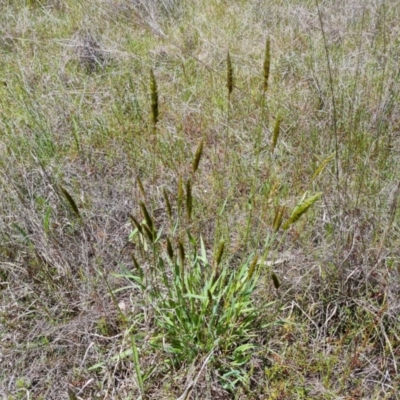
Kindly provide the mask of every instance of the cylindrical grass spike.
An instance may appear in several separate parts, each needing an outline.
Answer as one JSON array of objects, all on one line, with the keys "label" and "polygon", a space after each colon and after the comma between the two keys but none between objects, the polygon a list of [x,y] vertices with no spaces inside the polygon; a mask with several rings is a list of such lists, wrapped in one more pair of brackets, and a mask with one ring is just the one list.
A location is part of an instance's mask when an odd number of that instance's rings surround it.
[{"label": "cylindrical grass spike", "polygon": [[229,98],[233,90],[233,84],[234,86],[233,79],[233,69],[230,54],[228,50],[227,57],[227,85]]},{"label": "cylindrical grass spike", "polygon": [[247,281],[251,280],[254,274],[255,269],[258,261],[258,256],[256,255],[253,260],[248,271],[247,280]]},{"label": "cylindrical grass spike", "polygon": [[154,73],[153,69],[152,68],[150,71],[150,81],[151,99],[151,103],[152,117],[154,126],[157,126],[156,125],[158,121],[159,110],[158,95],[158,91],[157,84]]},{"label": "cylindrical grass spike", "polygon": [[335,155],[335,153],[332,153],[329,157],[322,161],[316,170],[312,178],[312,180],[315,180],[321,173],[328,164],[328,163],[334,159]]},{"label": "cylindrical grass spike", "polygon": [[319,200],[322,195],[321,191],[305,200],[296,206],[291,215],[289,219],[284,223],[283,228],[283,229],[287,229],[299,219],[303,214],[307,212],[310,207],[318,200]]},{"label": "cylindrical grass spike", "polygon": [[273,153],[277,143],[280,132],[281,118],[282,117],[278,114],[276,118],[276,119],[273,132],[272,141],[272,145],[271,152]]},{"label": "cylindrical grass spike", "polygon": [[180,277],[182,281],[183,283],[185,274],[184,268],[185,252],[184,247],[181,241],[179,239],[178,244],[178,246],[180,262]]},{"label": "cylindrical grass spike", "polygon": [[189,178],[186,185],[186,204],[187,216],[189,220],[190,220],[192,212],[192,191],[191,182],[190,178]]},{"label": "cylindrical grass spike", "polygon": [[140,202],[140,206],[142,210],[148,228],[152,231],[154,230],[154,226],[153,221],[150,215],[147,210],[146,206],[145,206],[144,202]]},{"label": "cylindrical grass spike", "polygon": [[222,262],[221,261],[223,255],[225,243],[224,241],[221,241],[218,248],[215,259],[216,264],[218,265]]},{"label": "cylindrical grass spike", "polygon": [[271,276],[275,289],[279,289],[280,285],[280,282],[276,274],[274,273],[276,272],[272,272],[271,275]]},{"label": "cylindrical grass spike", "polygon": [[193,166],[192,164],[193,169],[193,173],[195,173],[197,170],[199,166],[200,160],[202,155],[203,149],[204,139],[203,141],[202,139],[197,148],[193,162]]},{"label": "cylindrical grass spike", "polygon": [[279,229],[282,223],[284,211],[285,211],[285,206],[278,206],[275,211],[275,214],[273,224],[273,228],[274,232],[277,232]]},{"label": "cylindrical grass spike", "polygon": [[144,230],[148,237],[151,243],[153,243],[155,238],[154,232],[146,225],[143,225]]},{"label": "cylindrical grass spike", "polygon": [[164,187],[163,190],[163,194],[166,205],[167,213],[169,218],[171,219],[172,217],[172,210],[168,195],[167,191]]},{"label": "cylindrical grass spike", "polygon": [[146,197],[146,195],[144,187],[141,180],[139,176],[137,176],[136,179],[138,185],[141,193],[142,193],[143,197]]},{"label": "cylindrical grass spike", "polygon": [[263,89],[264,93],[266,93],[268,89],[268,83],[270,72],[270,39],[268,36],[266,43],[264,60],[263,69],[263,78],[264,76]]},{"label": "cylindrical grass spike", "polygon": [[60,187],[60,188],[64,196],[68,202],[73,211],[80,220],[81,218],[81,216],[78,208],[74,200],[67,190],[61,186]]},{"label": "cylindrical grass spike", "polygon": [[178,181],[178,194],[177,192],[178,207],[179,209],[182,207],[182,203],[184,195],[183,182],[183,180],[181,176],[179,176]]},{"label": "cylindrical grass spike", "polygon": [[174,256],[172,245],[168,237],[167,239],[167,252],[170,259],[172,260]]},{"label": "cylindrical grass spike", "polygon": [[179,255],[180,261],[182,265],[184,264],[185,254],[184,246],[183,245],[181,241],[179,239],[178,243]]}]

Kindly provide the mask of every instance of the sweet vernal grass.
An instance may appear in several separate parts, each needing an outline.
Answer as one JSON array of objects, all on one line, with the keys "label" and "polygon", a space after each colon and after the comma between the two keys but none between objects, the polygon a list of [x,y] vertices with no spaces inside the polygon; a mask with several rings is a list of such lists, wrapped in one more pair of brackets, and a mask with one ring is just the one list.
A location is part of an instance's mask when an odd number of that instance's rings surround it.
[{"label": "sweet vernal grass", "polygon": [[[143,301],[151,308],[157,322],[157,332],[152,340],[152,345],[167,356],[175,367],[194,362],[199,355],[204,355],[219,351],[228,365],[244,365],[250,360],[255,344],[251,341],[266,314],[265,310],[261,311],[254,306],[253,294],[259,283],[259,279],[265,266],[265,258],[280,247],[285,234],[276,242],[282,225],[284,232],[302,216],[320,198],[321,193],[302,199],[285,223],[282,223],[286,210],[285,206],[277,207],[271,229],[273,236],[265,242],[264,248],[259,252],[249,252],[237,266],[230,265],[226,240],[222,239],[210,247],[215,249],[213,261],[209,263],[209,257],[201,233],[193,235],[191,231],[194,209],[197,205],[193,198],[193,184],[199,172],[200,160],[205,150],[202,139],[198,145],[191,164],[191,175],[184,183],[183,174],[179,174],[176,191],[176,200],[178,212],[174,215],[169,193],[164,186],[163,193],[164,201],[171,228],[168,235],[162,235],[162,227],[157,233],[154,221],[145,203],[140,201],[143,223],[131,214],[134,230],[130,237],[132,242],[140,244],[141,252],[141,262],[136,256],[132,257],[135,272],[129,273],[129,279],[142,293]],[[262,94],[265,100],[270,66],[270,43],[267,39],[264,66],[264,80]],[[157,126],[158,120],[156,84],[152,73],[151,78],[153,125]],[[229,101],[233,88],[233,66],[228,52],[227,62],[228,66],[227,81]],[[272,141],[272,152],[276,146],[280,129],[280,116],[276,120]],[[221,378],[233,390],[237,383],[221,370]],[[280,288],[280,282],[275,272],[271,271],[270,275],[275,289]],[[217,359],[211,358],[209,362],[217,369],[220,364]],[[237,372],[239,377],[245,374],[245,369],[238,368]],[[138,179],[139,188],[143,195],[147,193]],[[252,208],[254,208],[255,186],[253,181]],[[274,196],[280,193],[272,187],[270,196]],[[146,269],[150,269],[152,280],[147,279]],[[259,165],[259,150],[255,167],[257,173]],[[252,211],[250,211],[248,226],[251,226]],[[180,218],[186,210],[186,219]],[[238,348],[247,350],[238,352]],[[151,261],[153,265],[146,265]]]}]

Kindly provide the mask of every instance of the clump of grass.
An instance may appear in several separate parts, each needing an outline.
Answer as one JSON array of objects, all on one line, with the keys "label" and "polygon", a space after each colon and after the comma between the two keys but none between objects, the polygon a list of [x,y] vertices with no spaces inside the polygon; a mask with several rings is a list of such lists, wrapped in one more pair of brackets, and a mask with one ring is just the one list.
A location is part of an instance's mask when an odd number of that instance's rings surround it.
[{"label": "clump of grass", "polygon": [[[251,256],[237,269],[233,269],[223,261],[224,249],[224,241],[219,245],[214,262],[209,261],[202,236],[196,241],[188,230],[186,240],[168,237],[163,245],[161,240],[150,240],[150,236],[144,237],[137,228],[136,233],[131,240],[149,241],[148,249],[157,253],[148,256],[157,262],[150,267],[156,271],[157,281],[150,286],[143,273],[132,273],[120,275],[131,280],[132,284],[141,289],[145,302],[155,316],[157,329],[151,340],[151,345],[165,354],[165,362],[172,361],[174,369],[186,364],[191,364],[200,356],[212,352],[216,355],[210,358],[209,365],[216,369],[222,362],[224,366],[220,371],[225,384],[232,389],[229,372],[236,371],[236,377],[245,376],[246,371],[242,369],[249,361],[256,346],[253,339],[260,322],[260,310],[255,308],[252,297],[257,285],[260,273],[260,266],[256,264]],[[136,265],[135,271],[141,271],[145,267]],[[177,249],[173,250],[173,242],[177,242]]]},{"label": "clump of grass", "polygon": [[[156,330],[150,341],[151,345],[159,351],[165,354],[165,362],[174,368],[193,363],[199,357],[208,357],[210,366],[219,370],[222,385],[230,390],[234,390],[237,385],[245,382],[246,368],[258,346],[254,339],[257,331],[265,321],[266,308],[272,304],[259,304],[260,308],[256,307],[254,297],[264,265],[264,261],[275,244],[275,240],[282,223],[285,207],[278,207],[273,224],[274,236],[266,241],[264,248],[259,252],[250,252],[238,266],[232,268],[228,258],[224,258],[227,251],[225,240],[221,240],[215,247],[214,260],[210,261],[201,232],[197,237],[191,233],[191,226],[194,203],[192,189],[192,180],[197,172],[204,149],[202,140],[198,146],[192,162],[191,178],[187,179],[184,189],[183,177],[179,175],[177,191],[178,215],[174,223],[172,209],[167,190],[163,190],[165,205],[173,229],[165,235],[158,231],[145,203],[140,201],[140,206],[144,219],[142,223],[131,215],[134,228],[129,239],[141,248],[141,262],[137,261],[136,255],[132,258],[136,272],[130,272],[123,266],[123,273],[117,276],[128,278],[142,294],[142,301],[155,317]],[[299,219],[320,197],[320,193],[300,202],[283,226],[285,230]],[[151,74],[152,109],[154,128],[158,121],[157,91],[154,76]],[[228,52],[228,91],[230,97],[233,87],[233,73],[230,57]],[[185,206],[186,212],[186,224],[183,231],[177,228],[183,222],[179,220]],[[276,144],[279,133],[280,118],[278,117],[274,133],[273,148]],[[276,291],[281,285],[276,273],[272,271],[271,275]],[[269,59],[269,40],[267,50],[265,64]],[[151,270],[151,275],[147,274],[145,270]]]}]

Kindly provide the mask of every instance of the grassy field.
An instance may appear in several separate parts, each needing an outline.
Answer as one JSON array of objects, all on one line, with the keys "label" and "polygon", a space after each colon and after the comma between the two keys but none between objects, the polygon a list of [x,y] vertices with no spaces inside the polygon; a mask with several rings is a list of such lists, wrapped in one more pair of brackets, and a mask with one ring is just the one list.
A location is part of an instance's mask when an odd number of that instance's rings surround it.
[{"label": "grassy field", "polygon": [[7,399],[271,399],[399,399],[400,373],[400,107],[400,6],[393,0],[20,0],[0,0],[0,397]]}]

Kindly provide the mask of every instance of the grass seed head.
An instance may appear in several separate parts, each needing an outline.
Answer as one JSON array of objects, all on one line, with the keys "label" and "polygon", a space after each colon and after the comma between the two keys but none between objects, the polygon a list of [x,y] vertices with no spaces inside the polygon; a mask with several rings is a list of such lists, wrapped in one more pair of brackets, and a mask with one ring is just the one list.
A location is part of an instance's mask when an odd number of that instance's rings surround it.
[{"label": "grass seed head", "polygon": [[152,117],[154,128],[157,124],[159,115],[159,110],[158,91],[157,84],[154,73],[153,69],[151,69],[150,74],[150,81],[151,99],[151,103]]},{"label": "grass seed head", "polygon": [[147,210],[146,206],[145,206],[144,202],[140,202],[140,206],[142,211],[145,218],[146,223],[148,228],[152,231],[154,230],[154,226],[153,221],[150,215]]},{"label": "grass seed head", "polygon": [[186,204],[187,216],[189,220],[191,219],[192,211],[192,206],[193,202],[192,199],[192,191],[191,180],[189,179],[187,180],[186,189]]},{"label": "grass seed head", "polygon": [[182,242],[179,239],[178,243],[178,247],[180,263],[180,271],[182,282],[184,278],[184,274],[185,256],[185,250]]},{"label": "grass seed head", "polygon": [[273,228],[274,232],[277,232],[279,229],[282,223],[283,217],[286,207],[282,206],[278,206],[275,211],[275,214],[273,224]]},{"label": "grass seed head", "polygon": [[149,229],[149,228],[147,225],[143,225],[143,228],[151,243],[153,243],[155,239],[155,235],[153,231]]},{"label": "grass seed head", "polygon": [[319,192],[305,200],[295,207],[289,219],[284,223],[283,228],[283,229],[287,229],[297,221],[302,215],[306,213],[311,206],[318,200],[321,198],[322,194],[323,193]]},{"label": "grass seed head", "polygon": [[166,189],[164,187],[163,190],[163,194],[166,205],[167,213],[169,218],[172,219],[172,208],[169,199],[168,193]]},{"label": "grass seed head", "polygon": [[276,272],[272,272],[271,275],[271,279],[272,277],[273,284],[275,288],[276,289],[278,290],[280,286],[280,282],[276,274],[274,273]]},{"label": "grass seed head", "polygon": [[78,208],[73,198],[64,187],[60,186],[60,188],[63,194],[70,206],[73,211],[77,217],[81,220],[81,216]]},{"label": "grass seed head", "polygon": [[255,269],[257,265],[258,260],[258,256],[256,255],[253,259],[253,260],[248,271],[247,277],[247,281],[250,281],[252,278],[254,274]]},{"label": "grass seed head", "polygon": [[224,251],[225,243],[224,241],[221,241],[218,248],[216,255],[215,260],[216,265],[219,265],[221,262]]},{"label": "grass seed head", "polygon": [[184,196],[183,181],[182,177],[180,176],[179,175],[178,182],[177,198],[178,202],[178,208],[181,208]]},{"label": "grass seed head", "polygon": [[268,83],[270,72],[270,38],[268,37],[266,41],[265,54],[264,58],[263,71],[264,82],[263,83],[263,92],[266,93],[268,89]]},{"label": "grass seed head", "polygon": [[233,77],[233,69],[230,54],[228,50],[227,57],[227,84],[228,92],[229,96],[230,96],[233,90],[233,84],[234,86]]},{"label": "grass seed head", "polygon": [[202,139],[197,148],[193,162],[193,166],[192,164],[193,169],[193,173],[195,173],[197,170],[199,166],[199,165],[203,150],[204,140],[203,141]]},{"label": "grass seed head", "polygon": [[142,182],[139,176],[137,176],[136,179],[139,189],[145,199],[146,196],[146,193]]},{"label": "grass seed head", "polygon": [[275,124],[274,127],[272,139],[272,143],[271,152],[273,153],[277,143],[280,132],[281,118],[282,117],[278,114],[276,118]]},{"label": "grass seed head", "polygon": [[174,256],[174,254],[171,242],[169,238],[167,236],[167,252],[170,259],[172,260]]}]

